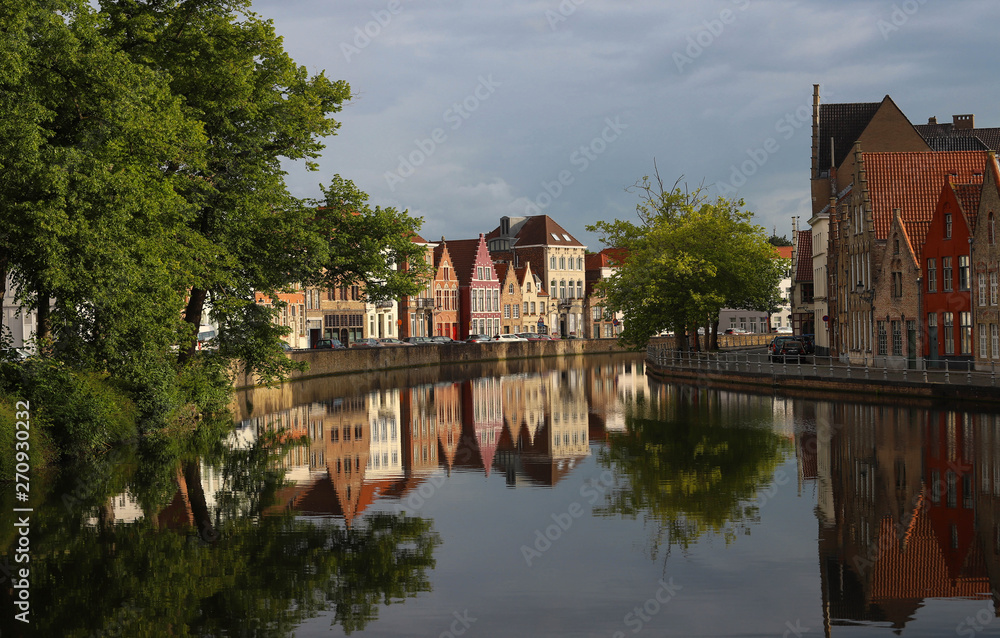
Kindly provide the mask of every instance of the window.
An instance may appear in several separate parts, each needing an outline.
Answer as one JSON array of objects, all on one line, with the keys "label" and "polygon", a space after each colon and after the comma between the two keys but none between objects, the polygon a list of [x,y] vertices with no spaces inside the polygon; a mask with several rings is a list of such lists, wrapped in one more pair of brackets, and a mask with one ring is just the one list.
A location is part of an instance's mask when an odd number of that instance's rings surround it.
[{"label": "window", "polygon": [[561,299],[565,299],[566,297],[566,293],[565,280],[561,280],[560,283],[560,291],[559,298]]},{"label": "window", "polygon": [[520,318],[520,304],[515,304],[512,306],[513,314],[513,318]]},{"label": "window", "polygon": [[967,311],[960,313],[960,338],[961,354],[968,355],[972,354],[972,325],[971,321],[972,313]]},{"label": "window", "polygon": [[990,324],[991,342],[991,356],[994,360],[1000,358],[1000,326],[997,324]]},{"label": "window", "polygon": [[476,278],[481,281],[484,277],[483,276],[483,268],[481,267],[477,267],[476,270],[477,275]]},{"label": "window", "polygon": [[602,311],[601,307],[596,306],[592,308],[592,321],[600,321],[602,316]]},{"label": "window", "polygon": [[582,299],[584,297],[583,290],[583,281],[578,279],[577,284],[577,297]]},{"label": "window", "polygon": [[560,270],[565,270],[566,268],[565,259],[564,255],[559,258],[559,266]]},{"label": "window", "polygon": [[970,264],[968,255],[959,255],[959,290],[965,291],[969,290],[970,280],[969,276],[970,274]]},{"label": "window", "polygon": [[988,215],[988,244],[995,244],[995,225],[994,214],[991,210]]},{"label": "window", "polygon": [[510,285],[509,283],[509,291],[508,289],[509,294],[514,294],[514,286],[512,282]]},{"label": "window", "polygon": [[527,315],[529,314],[529,302],[526,301],[522,303],[524,304],[523,311],[524,314]]},{"label": "window", "polygon": [[504,314],[503,316],[508,319],[511,318],[511,305],[509,304],[504,304],[504,306],[503,310]]},{"label": "window", "polygon": [[550,269],[554,270],[557,266],[556,256],[552,256],[551,258],[550,256]]},{"label": "window", "polygon": [[903,293],[902,288],[902,272],[892,272],[892,289],[891,293],[892,297],[902,297]]},{"label": "window", "polygon": [[949,240],[952,236],[952,214],[945,214],[945,234],[944,238]]},{"label": "window", "polygon": [[979,324],[979,341],[980,343],[979,356],[982,360],[988,358],[988,343],[986,325],[984,324]]},{"label": "window", "polygon": [[944,312],[942,315],[942,322],[944,342],[945,349],[944,354],[950,355],[955,353],[953,313],[949,312]]},{"label": "window", "polygon": [[551,280],[551,283],[549,291],[551,295],[556,296],[557,291],[558,289],[556,280]]},{"label": "window", "polygon": [[581,270],[580,271],[584,270],[584,261],[583,257],[578,257],[577,260],[577,270]]},{"label": "window", "polygon": [[986,306],[986,277],[981,273],[977,276],[978,284],[978,306]]},{"label": "window", "polygon": [[948,256],[949,257],[942,257],[942,291],[951,291],[953,283],[952,261],[952,257]]},{"label": "window", "polygon": [[489,267],[485,267],[484,272],[485,270],[485,277],[487,280],[492,279],[492,269]]},{"label": "window", "polygon": [[531,308],[531,313],[532,315],[536,314],[536,302],[531,302],[530,306]]},{"label": "window", "polygon": [[900,243],[898,237],[894,236],[894,254],[896,255],[900,254]]},{"label": "window", "polygon": [[927,292],[932,293],[937,292],[937,280],[936,259],[930,257],[927,261]]},{"label": "window", "polygon": [[997,271],[991,271],[990,274],[990,305],[996,306],[998,303],[998,276]]},{"label": "window", "polygon": [[893,356],[901,357],[903,354],[902,326],[901,321],[891,321],[892,335],[892,340]]},{"label": "window", "polygon": [[885,322],[883,321],[877,321],[877,355],[883,356],[887,354],[887,338]]}]

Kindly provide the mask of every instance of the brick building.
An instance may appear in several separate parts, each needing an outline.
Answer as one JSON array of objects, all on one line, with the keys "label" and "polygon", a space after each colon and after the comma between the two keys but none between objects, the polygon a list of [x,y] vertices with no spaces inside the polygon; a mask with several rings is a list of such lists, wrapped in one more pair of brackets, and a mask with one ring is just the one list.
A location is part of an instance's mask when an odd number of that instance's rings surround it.
[{"label": "brick building", "polygon": [[535,332],[549,334],[549,329],[545,320],[550,295],[545,291],[542,278],[534,273],[530,261],[523,261],[523,266],[514,269],[521,292],[521,320],[525,332]]},{"label": "brick building", "polygon": [[[281,304],[278,314],[272,321],[278,325],[289,328],[289,334],[282,337],[283,341],[293,348],[309,348],[309,342],[306,327],[306,291],[300,291],[276,294],[277,299]],[[255,293],[255,299],[257,304],[270,307],[274,300],[259,293]]]},{"label": "brick building", "polygon": [[[514,268],[505,263],[495,263],[496,276],[500,284],[500,304],[502,309],[501,334],[515,334],[528,331],[524,326],[521,313],[523,297],[521,287]],[[531,326],[532,331],[535,326]]]},{"label": "brick building", "polygon": [[[404,296],[399,305],[399,337],[422,336],[430,336],[434,334],[434,321],[433,317],[434,305],[433,279],[429,279],[425,287],[415,296]],[[433,271],[434,261],[434,251],[436,244],[430,242],[415,234],[411,239],[414,244],[425,247],[424,259]]]},{"label": "brick building", "polygon": [[457,340],[459,336],[459,286],[451,256],[443,236],[440,243],[433,249],[435,269],[433,284],[434,312],[433,316],[434,328],[434,335],[447,336]]},{"label": "brick building", "polygon": [[447,243],[459,285],[459,339],[466,339],[471,334],[485,334],[491,336],[499,334],[501,326],[500,291],[500,283],[497,279],[493,262],[487,249],[484,235],[480,234],[479,239],[453,240]]},{"label": "brick building", "polygon": [[526,261],[530,261],[546,286],[550,299],[545,322],[552,332],[565,336],[582,336],[584,328],[584,281],[585,275],[584,256],[587,248],[547,215],[528,217],[501,217],[501,225],[486,235],[490,253],[494,261],[508,262],[518,266]]},{"label": "brick building", "polygon": [[990,152],[986,163],[977,216],[977,220],[971,245],[971,256],[973,264],[974,290],[971,299],[976,331],[975,359],[977,368],[988,369],[1000,361],[1000,313],[998,309],[998,270],[1000,266],[1000,250],[997,245],[996,216],[1000,209],[1000,171],[995,154]]}]

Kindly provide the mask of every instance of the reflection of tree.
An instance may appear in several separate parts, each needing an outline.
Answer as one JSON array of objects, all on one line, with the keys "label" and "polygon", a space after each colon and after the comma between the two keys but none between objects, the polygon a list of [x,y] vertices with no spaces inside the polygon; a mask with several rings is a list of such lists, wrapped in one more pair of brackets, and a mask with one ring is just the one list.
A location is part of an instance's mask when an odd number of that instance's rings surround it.
[{"label": "reflection of tree", "polygon": [[45,537],[45,556],[32,563],[32,608],[46,611],[34,617],[40,635],[81,636],[289,636],[298,622],[327,610],[348,633],[362,628],[377,616],[378,607],[432,589],[425,570],[434,566],[433,549],[441,542],[427,520],[378,513],[356,522],[350,529],[329,523],[315,524],[289,516],[225,521],[216,531],[218,540],[207,545],[194,533],[185,536],[169,531],[153,531],[146,524],[112,525]]},{"label": "reflection of tree", "polygon": [[626,416],[627,432],[610,437],[608,447],[598,455],[599,462],[624,478],[607,494],[604,507],[594,508],[597,515],[642,516],[657,527],[651,550],[654,557],[663,543],[687,548],[705,533],[723,534],[728,542],[739,533],[749,534],[751,524],[759,522],[757,492],[770,483],[777,467],[791,444],[774,432],[763,414],[743,415],[731,411],[724,405],[717,411],[683,403],[671,407],[672,415],[658,410],[658,401],[636,407]]}]

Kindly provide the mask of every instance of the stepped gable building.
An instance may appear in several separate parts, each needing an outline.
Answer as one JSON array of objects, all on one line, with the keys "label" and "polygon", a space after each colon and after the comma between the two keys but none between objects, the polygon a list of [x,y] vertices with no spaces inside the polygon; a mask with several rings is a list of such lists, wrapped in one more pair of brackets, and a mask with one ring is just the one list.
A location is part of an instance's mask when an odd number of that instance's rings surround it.
[{"label": "stepped gable building", "polygon": [[926,319],[927,329],[924,333],[924,353],[930,360],[931,365],[944,359],[967,368],[973,358],[973,316],[970,292],[972,281],[971,243],[978,213],[982,182],[982,174],[974,175],[971,183],[957,183],[951,175],[945,178],[923,249],[921,265],[926,276],[922,287],[924,295],[923,314]]},{"label": "stepped gable building", "polygon": [[508,263],[495,263],[496,276],[500,284],[500,302],[502,309],[501,333],[506,334],[515,334],[527,331],[534,326],[523,328],[521,313],[522,307],[522,293],[520,283],[514,268],[509,267]]},{"label": "stepped gable building", "polygon": [[[914,152],[931,150],[921,134],[917,131],[890,97],[886,95],[881,102],[821,104],[818,84],[813,86],[813,108],[811,177],[812,215],[808,222],[814,254],[812,268],[814,293],[811,305],[818,352],[831,352],[831,342],[840,339],[835,335],[839,327],[835,319],[838,313],[836,295],[819,295],[815,293],[818,277],[827,280],[826,291],[831,293],[835,288],[838,229],[830,224],[831,217],[836,218],[846,205],[855,172],[853,147],[859,140],[866,152]],[[799,314],[809,312],[800,305]]]},{"label": "stepped gable building", "polygon": [[1000,312],[998,308],[998,270],[1000,266],[1000,250],[997,245],[996,218],[1000,211],[1000,167],[995,154],[990,152],[986,163],[973,238],[970,246],[974,280],[971,298],[973,317],[976,324],[976,335],[975,360],[977,368],[988,369],[1000,362]]},{"label": "stepped gable building", "polygon": [[500,286],[486,243],[484,235],[480,234],[478,239],[452,240],[447,244],[459,284],[459,339],[463,340],[468,338],[470,334],[485,334],[491,337],[500,333],[501,325],[500,296]]},{"label": "stepped gable building", "polygon": [[533,272],[530,261],[523,261],[523,266],[514,269],[518,284],[521,290],[521,320],[525,332],[549,333],[548,327],[545,322],[545,317],[548,306],[549,296],[545,289],[541,278]]},{"label": "stepped gable building", "polygon": [[986,152],[918,152],[864,153],[860,142],[855,147],[853,186],[847,208],[838,211],[836,238],[830,257],[837,266],[830,279],[835,298],[837,328],[831,353],[859,362],[870,361],[875,351],[874,317],[876,305],[893,317],[905,314],[918,319],[913,329],[922,331],[919,313],[920,286],[916,279],[903,279],[895,302],[877,297],[878,278],[896,209],[900,210],[899,221],[909,241],[915,263],[922,263],[922,252],[943,184],[947,176],[954,175],[957,182],[971,183],[975,174],[982,173]]},{"label": "stepped gable building", "polygon": [[459,336],[459,287],[453,263],[444,236],[440,243],[435,246],[433,250],[435,269],[435,276],[432,284],[433,288],[434,309],[433,313],[434,335],[439,336],[447,336],[457,340]]},{"label": "stepped gable building", "polygon": [[517,267],[528,260],[546,285],[550,300],[545,322],[552,332],[565,336],[582,336],[584,328],[584,281],[585,275],[584,256],[587,248],[547,215],[525,217],[502,217],[500,225],[486,235],[490,253],[494,260],[508,262]]}]

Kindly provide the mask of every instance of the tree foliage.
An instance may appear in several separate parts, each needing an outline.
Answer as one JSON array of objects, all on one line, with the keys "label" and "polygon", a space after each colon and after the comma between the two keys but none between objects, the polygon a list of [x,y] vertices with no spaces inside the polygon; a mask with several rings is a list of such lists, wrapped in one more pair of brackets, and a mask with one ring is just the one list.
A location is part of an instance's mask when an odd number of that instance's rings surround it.
[{"label": "tree foliage", "polygon": [[[309,73],[289,57],[271,22],[251,12],[249,0],[41,0],[35,2],[0,1],[0,283],[8,273],[22,305],[38,311],[39,335],[45,354],[76,368],[107,376],[133,395],[150,428],[161,426],[199,391],[193,379],[224,385],[233,361],[271,381],[295,368],[280,348],[279,338],[286,330],[273,321],[282,304],[258,305],[257,296],[273,297],[300,284],[364,284],[372,301],[410,293],[423,273],[409,240],[421,223],[404,212],[367,206],[367,196],[338,174],[324,191],[325,202],[302,200],[288,193],[284,161],[304,160],[309,169],[339,125],[333,117],[351,96],[348,83]],[[219,351],[194,362],[197,333],[207,313],[219,327]]]},{"label": "tree foliage", "polygon": [[622,249],[627,256],[610,278],[599,285],[607,297],[607,309],[624,313],[624,327],[621,338],[628,345],[644,346],[651,336],[669,328],[682,334],[686,328],[716,321],[720,310],[725,307],[768,311],[775,305],[782,270],[762,228],[752,223],[753,214],[743,209],[743,201],[720,197],[710,201],[699,188],[691,191],[679,187],[680,180],[668,191],[657,177],[655,182],[646,177],[636,184],[640,200],[637,206],[639,223],[617,220],[588,226],[588,231],[600,233],[602,242],[607,246]]}]

